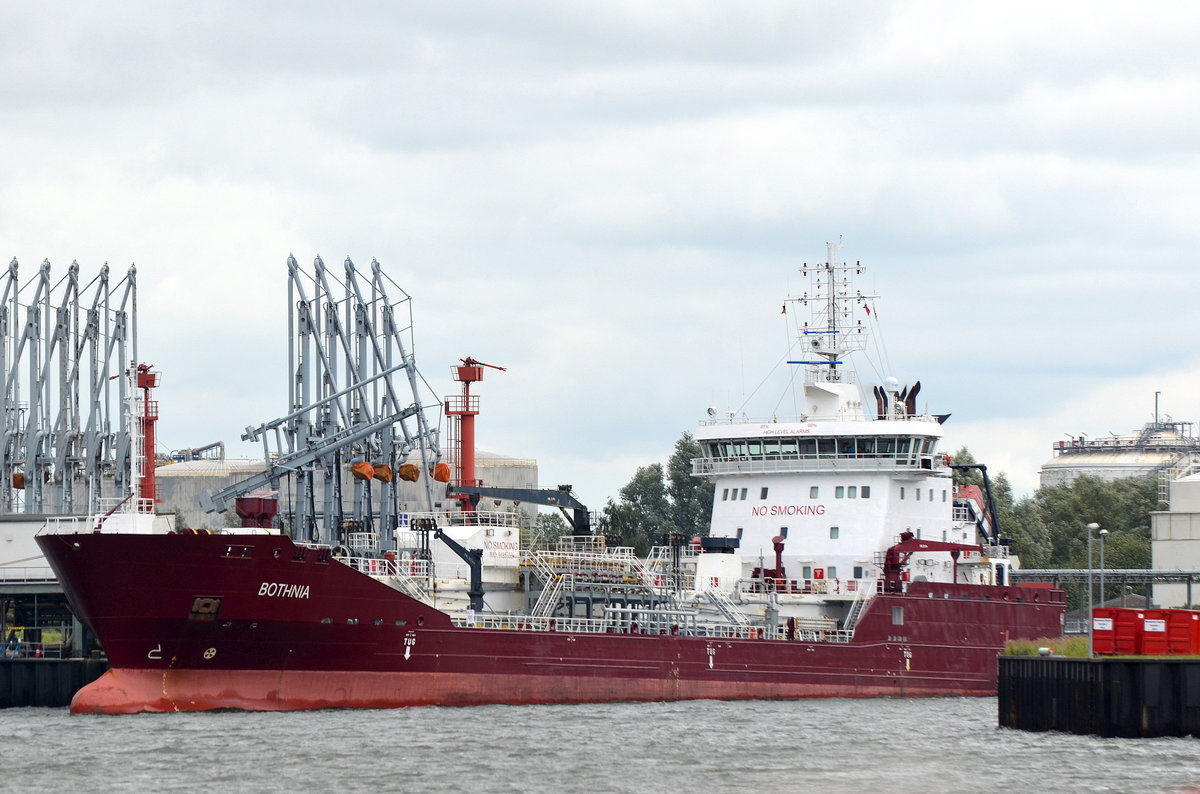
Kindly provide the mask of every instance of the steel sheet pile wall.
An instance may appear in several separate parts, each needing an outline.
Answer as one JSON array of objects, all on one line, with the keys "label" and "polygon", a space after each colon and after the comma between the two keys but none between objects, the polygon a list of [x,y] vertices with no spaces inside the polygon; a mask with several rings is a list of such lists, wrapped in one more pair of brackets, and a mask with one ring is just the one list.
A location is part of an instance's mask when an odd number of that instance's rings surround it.
[{"label": "steel sheet pile wall", "polygon": [[107,661],[100,659],[17,659],[13,660],[0,660],[0,708],[37,706],[42,707],[64,707],[70,705],[71,699],[79,689],[100,677],[108,668]]},{"label": "steel sheet pile wall", "polygon": [[1114,737],[1200,736],[1200,660],[1134,659],[1079,659],[1060,657],[999,657],[998,706],[999,726],[1031,731],[1056,731]]}]

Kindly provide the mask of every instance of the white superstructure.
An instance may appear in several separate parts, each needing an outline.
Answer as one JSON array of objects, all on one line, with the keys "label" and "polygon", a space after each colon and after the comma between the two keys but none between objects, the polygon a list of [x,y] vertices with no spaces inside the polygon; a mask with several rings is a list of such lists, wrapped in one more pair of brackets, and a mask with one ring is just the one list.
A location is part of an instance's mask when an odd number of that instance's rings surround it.
[{"label": "white superstructure", "polygon": [[[818,590],[825,596],[852,598],[878,581],[880,557],[905,531],[922,540],[984,545],[988,559],[962,559],[955,566],[945,553],[913,556],[908,569],[913,580],[993,583],[992,563],[1006,564],[1004,551],[979,531],[981,499],[957,499],[948,457],[940,447],[945,416],[930,415],[916,408],[920,384],[902,388],[890,376],[865,399],[853,370],[846,366],[847,354],[865,347],[873,298],[854,288],[854,278],[863,267],[835,262],[839,245],[830,243],[826,264],[803,268],[810,281],[809,291],[789,302],[812,308],[813,319],[798,326],[793,366],[805,367],[801,417],[754,419],[711,411],[695,433],[703,454],[693,462],[693,474],[712,480],[715,488],[711,536],[736,539],[741,576],[775,570],[775,541],[782,538],[784,571],[765,575],[806,582],[801,589]],[[700,554],[697,583],[715,584],[705,568],[730,568],[729,558],[708,565]]]}]

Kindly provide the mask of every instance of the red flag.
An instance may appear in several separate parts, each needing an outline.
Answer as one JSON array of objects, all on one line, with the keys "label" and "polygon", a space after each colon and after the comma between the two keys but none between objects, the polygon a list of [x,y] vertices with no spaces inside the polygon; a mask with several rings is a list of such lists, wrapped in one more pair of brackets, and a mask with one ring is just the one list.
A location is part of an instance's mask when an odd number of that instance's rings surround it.
[{"label": "red flag", "polygon": [[871,310],[868,306],[864,304],[863,307],[867,314],[869,315],[871,314]]}]

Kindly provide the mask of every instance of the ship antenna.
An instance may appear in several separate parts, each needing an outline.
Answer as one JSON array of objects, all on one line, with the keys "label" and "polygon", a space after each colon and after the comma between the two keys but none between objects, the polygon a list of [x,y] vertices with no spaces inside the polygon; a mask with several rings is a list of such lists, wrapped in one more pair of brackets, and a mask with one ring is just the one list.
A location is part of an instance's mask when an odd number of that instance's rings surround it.
[{"label": "ship antenna", "polygon": [[850,266],[837,260],[842,244],[840,236],[838,242],[827,242],[827,258],[824,264],[810,267],[805,263],[800,272],[812,279],[812,289],[800,298],[788,298],[806,306],[811,300],[815,306],[812,324],[806,322],[799,333],[806,339],[805,351],[812,356],[799,360],[789,360],[788,364],[806,364],[818,380],[830,383],[842,382],[845,378],[837,368],[846,362],[842,359],[847,353],[864,348],[867,335],[863,322],[852,317],[851,306],[862,306],[869,315],[868,301],[877,296],[865,294],[853,286],[853,275],[862,273],[862,264],[857,262]]}]

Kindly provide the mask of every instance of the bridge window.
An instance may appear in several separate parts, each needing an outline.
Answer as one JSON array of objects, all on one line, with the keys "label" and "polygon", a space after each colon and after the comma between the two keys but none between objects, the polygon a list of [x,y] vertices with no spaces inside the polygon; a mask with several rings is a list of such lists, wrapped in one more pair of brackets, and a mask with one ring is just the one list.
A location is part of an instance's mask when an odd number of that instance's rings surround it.
[{"label": "bridge window", "polygon": [[817,439],[818,456],[822,458],[831,458],[836,457],[836,444],[834,439],[830,438]]},{"label": "bridge window", "polygon": [[780,452],[784,455],[794,455],[798,454],[798,443],[796,439],[782,439],[780,442]]},{"label": "bridge window", "polygon": [[762,445],[760,441],[755,440],[748,442],[748,453],[752,456],[758,456],[763,454]]},{"label": "bridge window", "polygon": [[799,447],[799,454],[804,457],[811,458],[816,456],[817,448],[816,440],[811,438],[805,438],[798,441]]},{"label": "bridge window", "polygon": [[876,451],[876,439],[872,438],[861,438],[857,440],[857,452],[860,457],[867,456],[875,457]]}]

